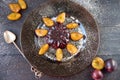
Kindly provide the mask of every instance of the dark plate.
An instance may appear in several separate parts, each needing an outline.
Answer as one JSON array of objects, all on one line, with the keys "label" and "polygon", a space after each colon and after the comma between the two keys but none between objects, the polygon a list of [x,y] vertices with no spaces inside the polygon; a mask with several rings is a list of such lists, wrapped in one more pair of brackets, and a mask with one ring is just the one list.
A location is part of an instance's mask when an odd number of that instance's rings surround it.
[{"label": "dark plate", "polygon": [[[99,44],[99,36],[98,29],[97,25],[95,21],[88,11],[79,5],[75,3],[68,0],[51,0],[47,2],[34,9],[28,16],[26,19],[22,29],[21,36],[21,43],[22,49],[24,53],[24,54],[30,63],[40,71],[48,75],[55,76],[65,76],[72,75],[81,71],[85,69],[90,64],[92,60],[95,56],[96,55]],[[60,13],[61,12],[65,12],[70,15],[71,15],[80,20],[82,24],[83,24],[86,31],[87,37],[86,45],[84,50],[79,53],[81,54],[76,56],[70,60],[66,62],[60,62],[62,63],[54,62],[44,58],[44,56],[39,56],[38,53],[39,49],[37,44],[35,42],[35,34],[34,32],[36,28],[42,21],[42,16],[47,16],[52,17]]]}]

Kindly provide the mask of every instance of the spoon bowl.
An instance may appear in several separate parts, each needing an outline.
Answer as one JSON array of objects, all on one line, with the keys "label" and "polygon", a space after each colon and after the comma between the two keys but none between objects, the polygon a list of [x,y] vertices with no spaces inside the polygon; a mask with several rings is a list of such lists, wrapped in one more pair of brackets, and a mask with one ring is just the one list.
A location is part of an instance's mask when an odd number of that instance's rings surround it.
[{"label": "spoon bowl", "polygon": [[10,31],[6,30],[4,33],[4,38],[6,43],[13,43],[16,39],[16,35]]}]

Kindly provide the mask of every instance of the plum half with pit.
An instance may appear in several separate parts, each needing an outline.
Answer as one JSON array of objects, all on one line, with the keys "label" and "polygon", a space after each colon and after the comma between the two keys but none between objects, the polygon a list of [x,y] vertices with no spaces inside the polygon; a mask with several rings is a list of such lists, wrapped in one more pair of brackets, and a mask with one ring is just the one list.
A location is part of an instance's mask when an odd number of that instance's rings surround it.
[{"label": "plum half with pit", "polygon": [[99,57],[95,57],[92,62],[92,66],[94,69],[101,70],[103,69],[105,64],[103,59]]},{"label": "plum half with pit", "polygon": [[109,72],[111,72],[117,69],[117,65],[118,66],[116,61],[115,60],[110,58],[111,59],[107,59],[105,62],[105,69]]}]

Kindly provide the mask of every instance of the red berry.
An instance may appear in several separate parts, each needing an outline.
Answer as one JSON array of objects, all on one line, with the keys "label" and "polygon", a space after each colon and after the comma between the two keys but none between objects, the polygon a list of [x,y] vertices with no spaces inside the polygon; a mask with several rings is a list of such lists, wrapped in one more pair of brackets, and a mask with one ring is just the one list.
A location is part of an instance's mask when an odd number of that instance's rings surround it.
[{"label": "red berry", "polygon": [[103,76],[103,73],[99,70],[94,70],[92,74],[92,78],[95,80],[102,80]]}]

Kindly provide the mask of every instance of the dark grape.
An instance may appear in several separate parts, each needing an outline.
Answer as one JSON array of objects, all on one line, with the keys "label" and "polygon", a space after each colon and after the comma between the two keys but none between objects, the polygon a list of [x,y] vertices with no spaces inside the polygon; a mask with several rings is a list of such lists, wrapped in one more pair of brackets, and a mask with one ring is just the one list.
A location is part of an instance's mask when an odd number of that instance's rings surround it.
[{"label": "dark grape", "polygon": [[103,76],[103,73],[99,70],[94,70],[92,74],[92,78],[95,80],[102,80]]},{"label": "dark grape", "polygon": [[116,61],[110,58],[111,59],[107,59],[105,62],[105,69],[109,72],[111,72],[117,69],[117,65],[118,66]]}]

